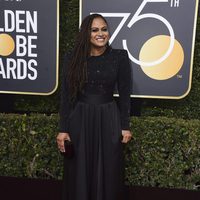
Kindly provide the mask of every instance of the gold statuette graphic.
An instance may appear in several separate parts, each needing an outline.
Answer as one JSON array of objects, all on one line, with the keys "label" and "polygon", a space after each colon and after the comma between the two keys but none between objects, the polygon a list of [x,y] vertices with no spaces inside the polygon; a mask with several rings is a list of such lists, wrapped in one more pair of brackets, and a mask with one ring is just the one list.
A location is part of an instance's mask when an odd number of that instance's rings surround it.
[{"label": "gold statuette graphic", "polygon": [[10,35],[3,33],[4,34],[0,34],[0,56],[7,56],[11,54],[12,54],[13,50],[14,52],[15,47],[15,43],[13,39]]},{"label": "gold statuette graphic", "polygon": [[[180,43],[176,40],[175,40],[173,49],[171,53],[162,63],[152,66],[141,66],[142,69],[145,74],[151,78],[157,80],[165,80],[170,78],[177,74],[181,68],[183,64],[184,60],[184,52],[182,47]],[[170,37],[165,35],[159,35],[151,38],[147,41],[144,44],[141,49],[139,56],[140,61],[145,62],[152,62],[159,59],[160,58],[165,54],[169,46],[170,42]]]}]

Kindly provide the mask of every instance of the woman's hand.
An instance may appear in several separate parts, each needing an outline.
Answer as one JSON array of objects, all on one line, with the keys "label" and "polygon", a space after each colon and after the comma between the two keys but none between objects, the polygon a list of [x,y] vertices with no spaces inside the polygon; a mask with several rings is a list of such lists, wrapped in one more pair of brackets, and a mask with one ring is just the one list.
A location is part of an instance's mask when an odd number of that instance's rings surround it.
[{"label": "woman's hand", "polygon": [[122,137],[123,135],[122,143],[127,143],[131,140],[132,136],[131,132],[128,130],[122,130]]},{"label": "woman's hand", "polygon": [[57,138],[57,143],[58,147],[61,152],[65,152],[64,143],[65,140],[69,140],[70,142],[70,138],[68,133],[60,133],[58,134],[56,140]]}]

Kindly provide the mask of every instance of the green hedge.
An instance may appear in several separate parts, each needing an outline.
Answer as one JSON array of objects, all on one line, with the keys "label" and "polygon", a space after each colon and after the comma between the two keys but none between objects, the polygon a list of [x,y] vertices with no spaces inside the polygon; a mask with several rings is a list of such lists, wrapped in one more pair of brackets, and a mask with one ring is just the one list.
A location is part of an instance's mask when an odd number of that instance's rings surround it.
[{"label": "green hedge", "polygon": [[126,156],[127,164],[126,176],[130,185],[137,185],[179,188],[196,189],[200,189],[200,120],[186,120],[162,117],[147,117],[145,118],[136,118],[132,119],[132,129],[134,138],[127,147],[127,152]]},{"label": "green hedge", "polygon": [[[166,118],[148,117],[146,118],[132,118],[131,123],[131,128],[134,136],[131,142],[125,146],[126,170],[126,183],[129,185],[135,185],[165,187],[192,189],[200,189],[200,130],[200,120],[182,120],[171,118]],[[0,175],[23,177],[45,178],[61,179],[62,175],[62,158],[57,149],[55,140],[57,132],[57,127],[58,115],[53,115],[49,116],[43,115],[8,115],[0,114],[0,164]]]},{"label": "green hedge", "polygon": [[57,132],[56,130],[57,126],[57,116],[35,115],[31,116],[23,115],[8,115],[0,114],[0,147],[0,176],[9,176],[41,178],[61,178],[61,157],[60,157],[56,147],[56,140],[55,140]]}]

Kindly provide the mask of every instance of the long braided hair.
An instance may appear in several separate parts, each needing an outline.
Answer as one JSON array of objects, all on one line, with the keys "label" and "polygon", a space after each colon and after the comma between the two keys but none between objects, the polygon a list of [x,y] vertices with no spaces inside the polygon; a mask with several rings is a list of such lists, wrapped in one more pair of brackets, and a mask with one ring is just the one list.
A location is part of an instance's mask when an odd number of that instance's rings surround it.
[{"label": "long braided hair", "polygon": [[75,46],[73,50],[71,60],[69,63],[68,71],[67,75],[68,85],[69,85],[70,99],[72,101],[74,101],[78,93],[82,88],[84,84],[87,79],[87,59],[90,55],[91,47],[90,41],[91,33],[91,29],[92,23],[95,18],[102,18],[105,22],[107,25],[107,22],[102,15],[98,14],[94,14],[87,16],[83,21],[81,25],[80,30],[78,34],[75,42]]}]

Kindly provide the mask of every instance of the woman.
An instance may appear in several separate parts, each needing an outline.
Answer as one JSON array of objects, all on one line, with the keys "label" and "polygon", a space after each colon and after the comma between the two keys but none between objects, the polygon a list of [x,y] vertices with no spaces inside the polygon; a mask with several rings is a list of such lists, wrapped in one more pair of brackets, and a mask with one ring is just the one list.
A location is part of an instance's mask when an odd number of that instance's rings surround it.
[{"label": "woman", "polygon": [[[127,143],[131,138],[131,134],[129,124],[130,98],[130,89],[131,71],[128,56],[126,50],[114,50],[108,45],[109,37],[108,26],[106,21],[100,14],[93,14],[85,18],[82,23],[76,42],[74,50],[71,54],[66,57],[64,62],[65,68],[63,82],[61,93],[60,118],[60,131],[57,137],[57,144],[61,152],[65,152],[64,145],[64,140],[70,140],[73,142],[75,154],[73,158],[64,160],[64,187],[63,200],[114,200],[121,199],[123,183],[123,164],[122,143]],[[119,109],[113,98],[113,91],[117,83],[119,94]]]}]

